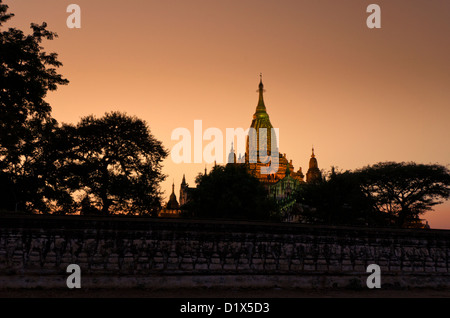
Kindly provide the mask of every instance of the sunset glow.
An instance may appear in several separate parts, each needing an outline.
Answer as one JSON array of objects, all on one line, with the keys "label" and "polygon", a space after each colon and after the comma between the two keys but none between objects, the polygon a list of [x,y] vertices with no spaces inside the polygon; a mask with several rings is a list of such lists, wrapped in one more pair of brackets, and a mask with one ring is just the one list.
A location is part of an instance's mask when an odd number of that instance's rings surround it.
[{"label": "sunset glow", "polygon": [[[156,138],[169,150],[178,142],[170,138],[174,129],[182,127],[194,132],[194,120],[202,120],[203,128],[216,127],[225,134],[226,128],[249,128],[258,102],[258,83],[262,72],[265,90],[264,99],[271,122],[279,131],[279,149],[293,161],[294,169],[307,168],[313,144],[319,168],[329,171],[332,165],[339,170],[352,170],[383,161],[450,164],[450,132],[448,124],[450,117],[450,1],[391,1],[375,0],[381,9],[381,29],[369,29],[366,24],[368,1],[231,0],[223,1],[199,0],[130,1],[74,0],[81,8],[81,29],[69,29],[66,24],[68,1],[56,0],[6,1],[15,16],[5,27],[16,27],[28,32],[30,23],[48,22],[48,29],[60,35],[53,41],[44,42],[45,52],[57,52],[63,65],[59,71],[70,83],[49,94],[46,100],[51,104],[53,117],[62,123],[76,123],[83,117],[92,114],[99,116],[111,111],[121,111],[145,120]],[[212,163],[174,163],[170,155],[163,163],[163,172],[168,176],[162,184],[166,202],[174,184],[177,197],[183,173],[191,187],[197,174],[211,168]],[[433,229],[450,229],[450,201],[423,216]],[[229,146],[224,143],[224,159]]]}]

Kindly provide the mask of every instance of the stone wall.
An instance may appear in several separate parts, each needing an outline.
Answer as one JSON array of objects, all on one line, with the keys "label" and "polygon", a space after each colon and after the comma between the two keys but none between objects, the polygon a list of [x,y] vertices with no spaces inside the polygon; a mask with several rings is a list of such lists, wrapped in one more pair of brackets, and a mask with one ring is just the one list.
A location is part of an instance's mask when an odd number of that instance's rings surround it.
[{"label": "stone wall", "polygon": [[450,230],[405,230],[314,226],[297,224],[167,219],[116,217],[93,218],[76,216],[65,217],[49,216],[0,216],[0,288],[66,288],[66,269],[69,264],[77,264],[81,267],[82,287],[94,288],[252,287],[317,288],[365,287],[367,276],[366,269],[369,264],[378,264],[381,269],[382,288],[397,287],[450,287]]}]

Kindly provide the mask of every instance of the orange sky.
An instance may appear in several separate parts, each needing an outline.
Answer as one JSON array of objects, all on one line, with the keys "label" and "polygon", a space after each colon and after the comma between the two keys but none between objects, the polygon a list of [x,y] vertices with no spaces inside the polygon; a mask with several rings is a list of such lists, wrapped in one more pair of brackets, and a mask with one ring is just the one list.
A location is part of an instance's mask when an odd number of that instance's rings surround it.
[{"label": "orange sky", "polygon": [[[343,170],[354,169],[381,161],[410,161],[448,165],[450,161],[449,133],[450,103],[450,0],[404,0],[390,1],[370,0],[304,0],[160,0],[156,1],[78,0],[5,0],[16,17],[6,25],[28,30],[30,22],[47,22],[50,30],[59,33],[58,39],[44,43],[46,50],[57,52],[64,65],[59,71],[71,82],[47,97],[53,108],[53,116],[60,122],[77,122],[80,118],[90,114],[102,115],[108,111],[119,110],[146,120],[155,136],[170,150],[177,141],[171,141],[171,131],[180,126],[193,131],[194,120],[202,119],[204,130],[209,127],[226,128],[249,127],[257,102],[257,87],[261,71],[266,91],[265,100],[272,124],[280,130],[280,151],[292,159],[296,171],[300,165],[306,172],[313,143],[320,168],[328,170],[334,165]],[[189,184],[194,185],[194,177],[205,168],[205,164],[174,164],[170,156],[164,162],[163,172],[169,176],[162,185],[168,198],[174,180],[177,197],[183,172]],[[433,228],[450,228],[450,201],[424,216]],[[366,25],[366,8],[371,2],[381,6],[381,29],[368,29]],[[82,11],[82,29],[68,29],[66,7],[72,3],[78,4]]]}]

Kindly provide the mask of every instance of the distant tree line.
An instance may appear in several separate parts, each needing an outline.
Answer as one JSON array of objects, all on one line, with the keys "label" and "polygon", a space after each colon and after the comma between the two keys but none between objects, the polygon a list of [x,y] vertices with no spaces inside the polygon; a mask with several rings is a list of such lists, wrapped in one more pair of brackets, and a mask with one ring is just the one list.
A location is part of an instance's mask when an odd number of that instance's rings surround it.
[{"label": "distant tree line", "polygon": [[386,162],[382,162],[353,171],[337,172],[333,168],[329,176],[321,182],[303,185],[298,193],[296,213],[305,221],[310,223],[382,226],[409,227],[421,226],[420,216],[429,211],[436,205],[442,203],[450,197],[450,172],[446,167],[436,164],[426,164]]},{"label": "distant tree line", "polygon": [[[450,172],[445,166],[434,164],[427,164],[383,162],[352,171],[338,172],[334,167],[329,174],[318,182],[301,184],[294,196],[296,202],[288,213],[296,216],[299,222],[313,224],[367,226],[423,227],[420,216],[448,198],[450,194]],[[262,184],[254,177],[248,173],[244,165],[215,166],[209,173],[199,174],[196,179],[196,188],[192,189],[190,201],[182,207],[186,217],[283,221],[287,217],[274,199],[269,198]]]},{"label": "distant tree line", "polygon": [[41,45],[43,40],[52,40],[58,35],[48,30],[46,24],[31,24],[32,33],[28,35],[15,28],[4,29],[4,24],[15,15],[7,12],[8,6],[0,2],[0,205],[0,210],[63,214],[79,212],[83,214],[111,214],[116,213],[155,214],[161,206],[161,193],[159,184],[165,177],[161,172],[161,161],[167,156],[167,152],[159,141],[152,135],[148,126],[143,120],[117,112],[108,113],[100,118],[89,116],[82,118],[78,124],[59,124],[51,115],[51,107],[45,100],[47,93],[56,90],[59,85],[67,85],[69,81],[58,74],[57,69],[62,65],[56,53],[46,53]]}]

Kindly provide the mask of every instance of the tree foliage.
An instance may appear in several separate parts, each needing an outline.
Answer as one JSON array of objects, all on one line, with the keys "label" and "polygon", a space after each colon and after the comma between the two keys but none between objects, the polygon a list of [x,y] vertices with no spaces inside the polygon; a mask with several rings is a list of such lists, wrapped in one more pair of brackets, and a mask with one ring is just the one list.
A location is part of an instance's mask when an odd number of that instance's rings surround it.
[{"label": "tree foliage", "polygon": [[356,171],[361,181],[361,187],[364,192],[373,201],[373,207],[376,211],[383,212],[388,215],[395,224],[400,227],[407,226],[409,222],[417,220],[420,215],[427,211],[431,210],[433,206],[442,203],[449,198],[450,192],[450,172],[446,167],[436,164],[418,164],[411,162],[409,163],[383,162],[362,168]]},{"label": "tree foliage", "polygon": [[297,194],[297,201],[301,207],[299,213],[303,221],[308,223],[338,225],[381,225],[383,221],[382,215],[373,211],[371,200],[365,195],[360,186],[360,181],[357,175],[350,171],[341,172],[337,172],[333,169],[329,177],[320,182],[303,184]]},{"label": "tree foliage", "polygon": [[35,210],[45,206],[45,193],[48,192],[46,175],[49,170],[45,156],[49,139],[57,124],[51,116],[51,107],[45,100],[47,93],[56,90],[59,85],[65,85],[69,82],[58,73],[56,69],[62,65],[56,53],[46,53],[41,45],[44,40],[52,40],[57,36],[54,32],[48,31],[46,23],[38,24],[31,23],[31,34],[25,35],[22,31],[15,28],[4,29],[4,24],[15,15],[7,13],[8,6],[0,3],[0,146],[0,166],[1,178],[5,180],[2,187],[9,187],[15,206],[25,210]]},{"label": "tree foliage", "polygon": [[435,164],[398,163],[392,162],[382,162],[353,171],[347,171],[343,173],[332,172],[328,179],[320,183],[303,185],[298,194],[297,202],[302,205],[299,213],[304,221],[312,223],[333,224],[410,227],[420,224],[419,215],[431,210],[433,206],[441,203],[450,196],[450,173],[446,167]]},{"label": "tree foliage", "polygon": [[117,213],[136,214],[153,214],[160,208],[161,192],[158,184],[166,178],[161,172],[161,161],[167,156],[167,152],[162,145],[151,133],[146,123],[140,119],[117,112],[111,112],[100,118],[89,116],[83,118],[76,126],[70,125],[63,125],[60,142],[65,141],[65,148],[61,148],[66,155],[65,162],[61,164],[60,176],[66,176],[61,182],[65,187],[77,192],[81,198],[78,202],[82,213],[100,213],[104,215]]},{"label": "tree foliage", "polygon": [[168,155],[161,143],[155,139],[144,121],[118,113],[107,114],[99,119],[90,116],[83,118],[78,125],[59,125],[51,115],[51,107],[45,100],[48,92],[68,83],[57,71],[61,64],[56,53],[46,53],[42,45],[43,40],[53,40],[57,35],[53,32],[47,30],[47,23],[31,24],[31,34],[27,35],[15,28],[4,29],[4,24],[15,15],[8,13],[8,7],[0,2],[0,203],[0,209],[44,213],[70,213],[80,211],[84,213],[134,213],[145,214],[154,212],[160,205],[160,195],[159,182],[164,179],[160,163]]},{"label": "tree foliage", "polygon": [[224,166],[216,166],[207,174],[199,174],[196,179],[197,188],[192,193],[191,201],[185,207],[188,211],[189,215],[197,217],[263,220],[273,219],[277,217],[274,213],[275,206],[273,202],[267,198],[266,191],[260,182],[254,177],[249,174],[244,165],[228,165]]}]

